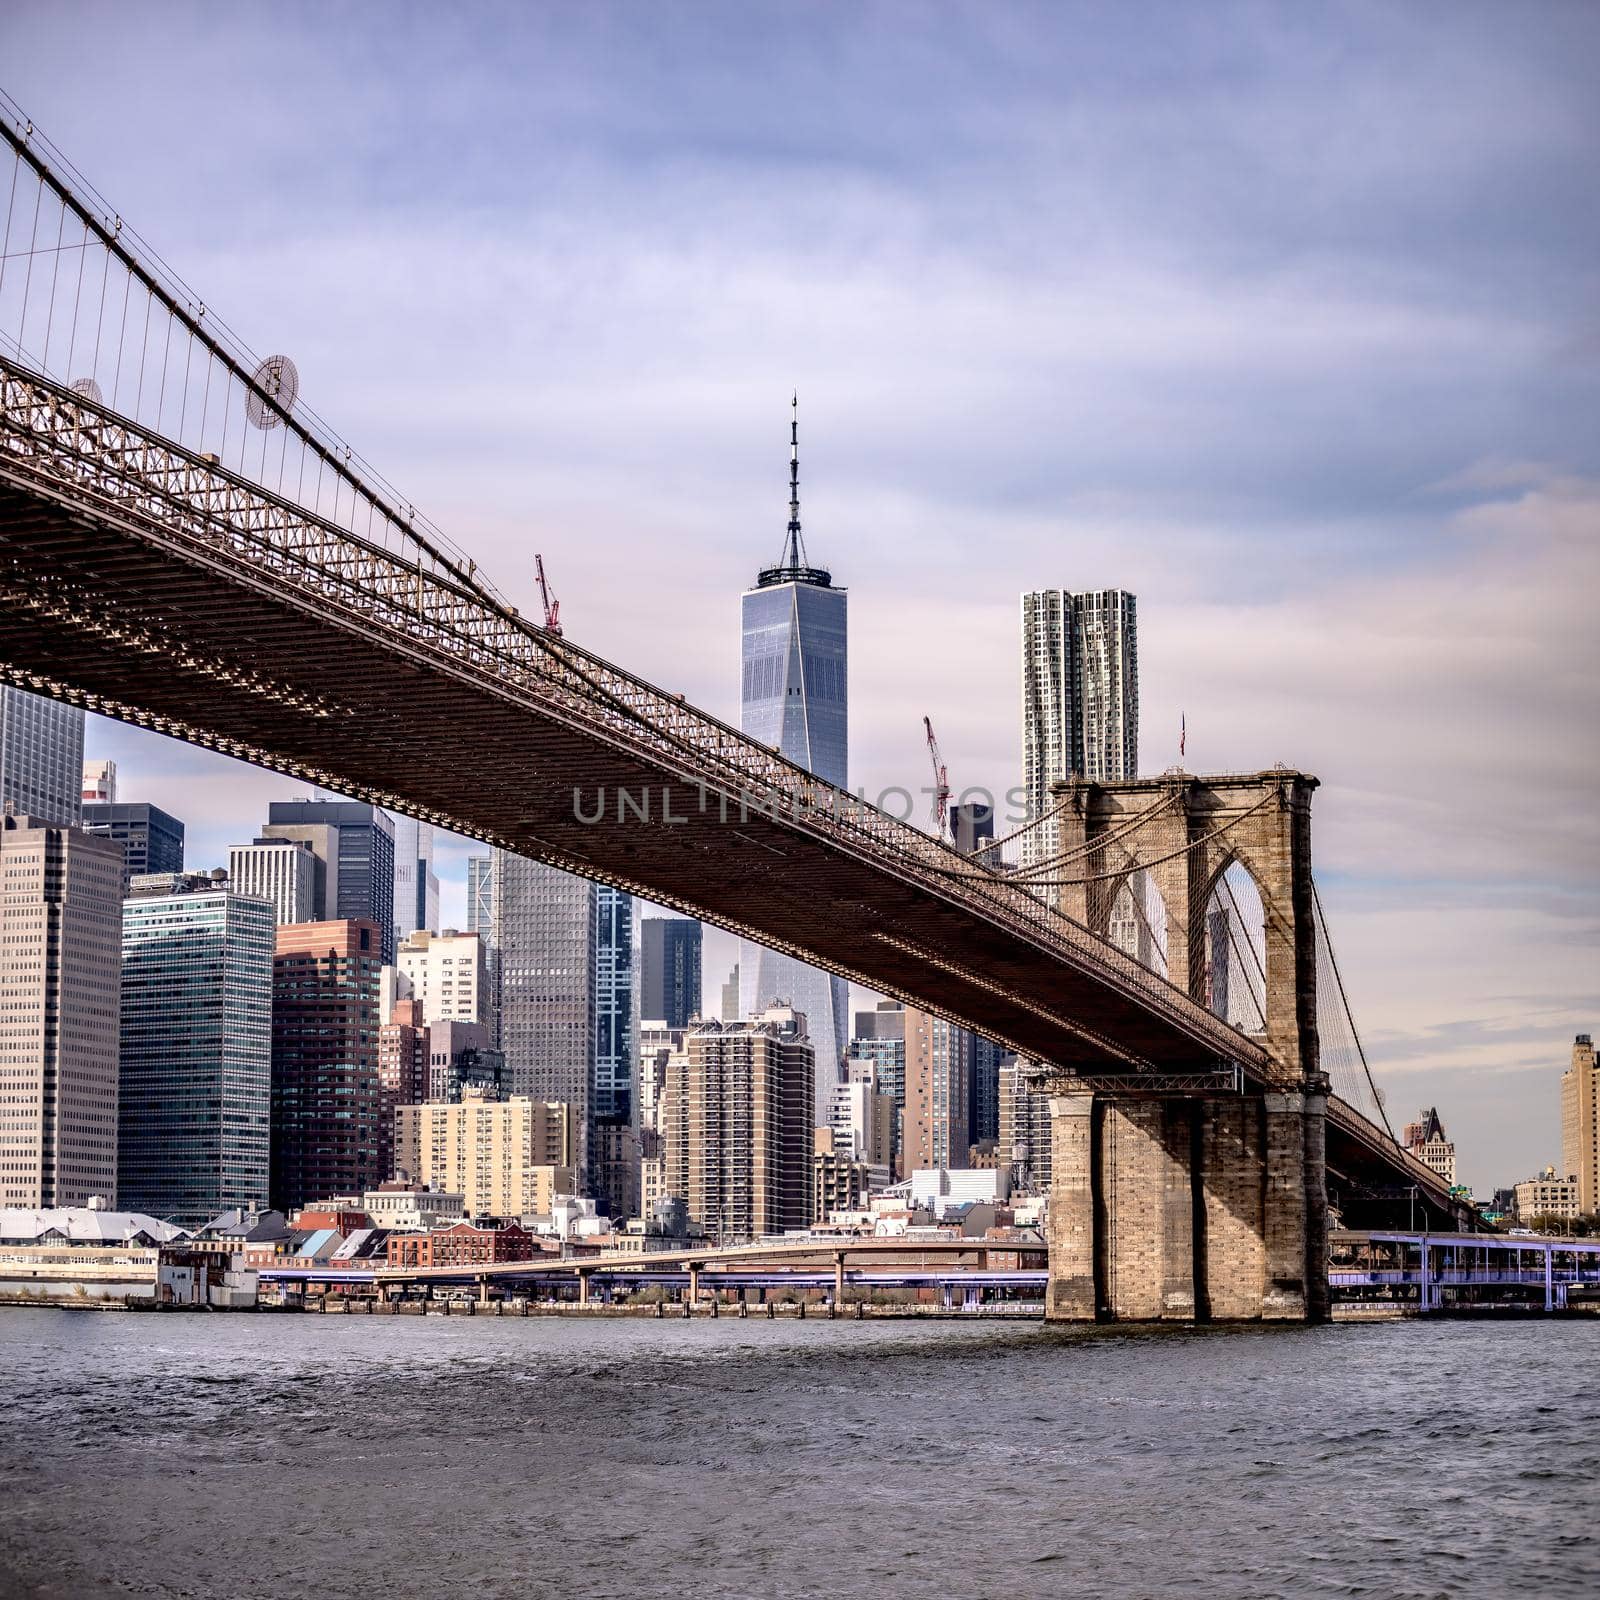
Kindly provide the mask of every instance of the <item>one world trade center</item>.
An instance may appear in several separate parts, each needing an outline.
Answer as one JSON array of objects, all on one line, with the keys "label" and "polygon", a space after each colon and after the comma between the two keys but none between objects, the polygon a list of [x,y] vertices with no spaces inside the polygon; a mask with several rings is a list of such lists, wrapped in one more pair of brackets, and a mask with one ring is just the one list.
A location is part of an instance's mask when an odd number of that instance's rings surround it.
[{"label": "one world trade center", "polygon": [[[741,729],[843,791],[848,789],[847,641],[847,593],[834,585],[829,571],[808,564],[799,513],[797,399],[792,410],[789,521],[781,563],[759,571],[755,586],[742,596]],[[746,1017],[778,1000],[805,1014],[815,1054],[816,1125],[826,1125],[846,1040],[848,988],[844,980],[745,940],[740,953],[740,1010]]]}]

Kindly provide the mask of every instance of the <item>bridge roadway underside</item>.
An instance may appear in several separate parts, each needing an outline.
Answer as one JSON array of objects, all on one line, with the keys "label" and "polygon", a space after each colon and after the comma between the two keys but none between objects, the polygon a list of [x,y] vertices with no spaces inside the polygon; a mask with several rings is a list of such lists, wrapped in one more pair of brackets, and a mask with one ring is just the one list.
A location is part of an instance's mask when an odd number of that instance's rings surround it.
[{"label": "bridge roadway underside", "polygon": [[[679,762],[640,752],[423,641],[363,624],[357,590],[344,607],[320,603],[241,560],[206,553],[118,505],[20,478],[14,464],[0,457],[0,678],[432,820],[454,830],[638,893],[948,1016],[1033,1058],[1087,1069],[1204,1072],[1219,1062],[1125,978],[1085,956],[1061,956],[955,894],[905,878],[870,852],[784,815],[740,814],[739,798],[699,789],[692,751]],[[604,794],[604,819],[585,823],[593,808]]]}]

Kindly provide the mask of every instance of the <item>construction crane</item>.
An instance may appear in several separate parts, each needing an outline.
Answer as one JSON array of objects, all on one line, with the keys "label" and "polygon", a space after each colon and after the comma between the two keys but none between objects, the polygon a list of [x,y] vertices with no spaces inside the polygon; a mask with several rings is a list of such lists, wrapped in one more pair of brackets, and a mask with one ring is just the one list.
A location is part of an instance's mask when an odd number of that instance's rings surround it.
[{"label": "construction crane", "polygon": [[556,637],[562,637],[562,632],[559,617],[560,606],[558,600],[553,597],[547,583],[541,554],[536,554],[536,575],[543,608],[545,631]]},{"label": "construction crane", "polygon": [[933,824],[936,836],[942,839],[946,837],[947,814],[950,789],[946,767],[942,760],[930,718],[925,716],[924,721],[927,743],[933,768],[934,778],[930,819]]}]

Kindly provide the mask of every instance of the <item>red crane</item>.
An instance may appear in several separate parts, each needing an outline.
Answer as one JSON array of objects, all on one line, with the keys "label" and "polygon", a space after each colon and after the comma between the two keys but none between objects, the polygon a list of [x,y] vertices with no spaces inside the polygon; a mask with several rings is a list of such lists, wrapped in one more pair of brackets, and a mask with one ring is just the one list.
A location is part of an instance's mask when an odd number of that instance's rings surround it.
[{"label": "red crane", "polygon": [[942,761],[930,717],[924,716],[927,743],[934,773],[933,795],[930,818],[937,836],[942,839],[946,836],[947,811],[950,792],[946,766]]},{"label": "red crane", "polygon": [[536,554],[536,575],[542,603],[545,621],[544,625],[547,632],[556,637],[562,637],[562,632],[559,617],[559,601],[553,597],[547,583],[541,554]]}]

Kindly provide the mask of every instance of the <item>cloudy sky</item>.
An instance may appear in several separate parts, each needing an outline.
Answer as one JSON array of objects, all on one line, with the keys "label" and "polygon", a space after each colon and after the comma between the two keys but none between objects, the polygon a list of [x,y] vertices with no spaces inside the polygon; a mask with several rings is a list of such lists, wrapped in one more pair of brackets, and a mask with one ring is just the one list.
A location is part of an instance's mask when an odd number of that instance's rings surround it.
[{"label": "cloudy sky", "polygon": [[[573,638],[718,713],[736,719],[738,594],[783,540],[789,390],[801,392],[804,519],[810,549],[852,593],[852,779],[869,787],[923,780],[922,715],[932,714],[955,782],[1007,790],[1019,772],[1018,592],[1027,587],[1123,585],[1139,594],[1143,769],[1168,766],[1186,714],[1191,770],[1294,764],[1318,773],[1318,872],[1356,1012],[1395,1120],[1436,1101],[1480,1191],[1559,1158],[1558,1079],[1574,1033],[1600,1027],[1596,601],[1600,572],[1600,13],[1585,4],[1276,6],[744,5],[126,7],[11,1],[0,16],[0,84],[253,347],[292,353],[308,399],[526,607],[542,550]],[[94,723],[91,750],[119,760],[125,796],[161,802],[189,823],[192,865],[211,865],[293,786],[135,731]],[[460,915],[464,846],[446,851],[447,912]],[[720,981],[728,948],[710,942],[707,981]]]}]

